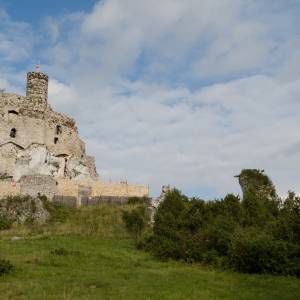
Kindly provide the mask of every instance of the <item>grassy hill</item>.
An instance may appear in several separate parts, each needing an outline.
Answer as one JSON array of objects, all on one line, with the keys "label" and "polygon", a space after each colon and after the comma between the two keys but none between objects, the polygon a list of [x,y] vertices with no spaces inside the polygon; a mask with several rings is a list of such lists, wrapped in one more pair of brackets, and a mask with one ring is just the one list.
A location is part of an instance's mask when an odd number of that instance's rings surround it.
[{"label": "grassy hill", "polygon": [[89,207],[72,211],[68,210],[59,211],[51,223],[43,226],[38,226],[29,225],[0,232],[0,257],[8,259],[16,266],[13,273],[0,277],[0,299],[131,299],[253,299],[257,300],[278,299],[297,299],[300,293],[300,280],[295,278],[264,275],[248,275],[214,270],[197,264],[189,264],[171,261],[167,262],[157,261],[149,254],[136,250],[133,243],[127,234],[121,217],[122,209],[132,209],[129,207],[100,206],[95,208]]}]

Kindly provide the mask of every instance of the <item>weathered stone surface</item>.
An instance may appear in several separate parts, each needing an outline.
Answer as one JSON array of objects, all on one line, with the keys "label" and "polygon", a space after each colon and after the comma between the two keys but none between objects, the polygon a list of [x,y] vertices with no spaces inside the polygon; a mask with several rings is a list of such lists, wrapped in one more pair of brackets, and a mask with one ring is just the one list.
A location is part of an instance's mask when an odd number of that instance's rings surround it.
[{"label": "weathered stone surface", "polygon": [[50,217],[49,213],[44,206],[44,204],[41,200],[37,198],[33,198],[28,196],[29,197],[16,197],[12,198],[10,197],[0,200],[0,218],[5,218],[13,222],[18,224],[22,224],[29,221],[41,224],[45,223]]},{"label": "weathered stone surface", "polygon": [[162,186],[162,191],[159,197],[158,197],[151,201],[153,202],[151,203],[154,208],[157,209],[161,202],[162,203],[164,201],[166,194],[174,189],[174,188],[169,185],[166,185]]},{"label": "weathered stone surface", "polygon": [[164,201],[166,196],[168,192],[172,191],[174,188],[169,185],[165,185],[163,186],[162,187],[162,191],[159,197],[156,198],[152,200],[151,205],[152,206],[148,207],[148,211],[150,218],[150,223],[153,224],[154,222],[154,218],[157,210],[160,204]]},{"label": "weathered stone surface", "polygon": [[29,72],[27,76],[27,84],[26,97],[20,96],[15,94],[3,93],[0,94],[0,174],[11,175],[16,182],[24,175],[40,174],[72,179],[97,179],[98,175],[96,171],[95,162],[93,158],[85,155],[85,145],[78,136],[78,132],[74,120],[59,113],[54,112],[48,103],[48,75],[38,72]]},{"label": "weathered stone surface", "polygon": [[35,195],[39,193],[45,195],[51,200],[53,196],[64,197],[71,197],[77,201],[77,205],[80,205],[79,191],[82,186],[91,190],[91,197],[141,197],[150,195],[148,186],[132,185],[125,183],[105,183],[100,181],[96,170],[94,158],[86,155],[84,142],[79,138],[75,120],[64,115],[53,111],[48,102],[48,75],[38,72],[30,72],[27,76],[27,84],[26,97],[8,93],[0,93],[0,199],[9,195],[15,196],[21,194]]},{"label": "weathered stone surface", "polygon": [[23,195],[28,195],[32,197],[34,197],[37,195],[42,195],[47,197],[47,199],[52,200],[54,196],[57,192],[57,183],[55,179],[53,177],[45,175],[28,175],[26,176],[22,176],[20,180],[20,193]]},{"label": "weathered stone surface", "polygon": [[90,169],[91,165],[88,164],[85,158],[79,158],[71,156],[67,158],[63,156],[53,156],[47,149],[45,145],[36,144],[32,144],[29,148],[25,149],[14,149],[12,156],[16,156],[15,161],[14,169],[12,173],[14,180],[19,181],[22,176],[27,175],[33,175],[37,174],[63,178],[76,179],[87,179],[94,178],[96,175],[93,169]]}]

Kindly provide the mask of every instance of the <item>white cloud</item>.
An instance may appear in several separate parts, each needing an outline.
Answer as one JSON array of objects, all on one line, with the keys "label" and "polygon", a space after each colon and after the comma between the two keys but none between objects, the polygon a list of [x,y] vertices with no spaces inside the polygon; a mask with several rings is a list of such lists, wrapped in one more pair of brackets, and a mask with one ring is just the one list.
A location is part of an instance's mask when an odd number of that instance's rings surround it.
[{"label": "white cloud", "polygon": [[[102,83],[106,83],[120,76],[127,76],[137,72],[140,79],[169,82],[177,77],[186,84],[188,80],[211,79],[217,77],[235,77],[255,72],[261,72],[276,66],[286,53],[296,53],[294,46],[290,43],[292,33],[296,43],[300,41],[299,36],[295,35],[294,29],[290,31],[291,24],[282,24],[289,21],[284,17],[284,12],[273,15],[266,13],[267,8],[261,12],[256,10],[262,5],[254,1],[229,0],[217,1],[204,0],[200,1],[193,0],[181,1],[176,0],[152,1],[148,2],[136,0],[111,0],[99,2],[90,14],[82,15],[76,19],[77,23],[65,17],[54,26],[52,21],[48,28],[58,36],[57,24],[64,28],[68,19],[77,30],[72,30],[54,45],[50,63],[59,68],[62,63],[68,64],[72,71],[73,77],[97,77]],[[254,11],[255,15],[247,13]],[[65,62],[61,60],[68,57]],[[75,58],[77,63],[73,64]],[[93,76],[88,75],[92,72]]]},{"label": "white cloud", "polygon": [[[148,183],[156,194],[163,183],[172,183],[186,191],[213,189],[216,195],[221,195],[231,191],[239,192],[237,183],[233,177],[243,168],[264,168],[273,177],[281,192],[298,188],[296,163],[300,163],[299,133],[296,129],[299,124],[297,112],[300,108],[300,104],[297,100],[300,95],[299,80],[283,83],[269,77],[261,76],[254,77],[211,86],[195,92],[184,89],[173,89],[141,83],[132,84],[128,82],[122,83],[122,88],[111,87],[92,95],[78,93],[77,98],[73,98],[76,107],[64,107],[65,112],[74,115],[78,120],[81,133],[87,142],[89,151],[96,155],[99,172],[106,179],[127,179],[131,182]],[[289,176],[281,176],[283,172]]]},{"label": "white cloud", "polygon": [[271,175],[282,194],[289,189],[300,190],[296,166],[300,164],[299,118],[297,114],[300,108],[300,75],[298,50],[300,41],[291,11],[283,5],[279,8],[270,0],[271,8],[256,1],[226,0],[186,0],[143,1],[137,0],[106,0],[98,3],[90,14],[78,14],[66,15],[62,19],[48,18],[49,42],[43,51],[47,70],[52,76],[49,87],[50,101],[56,108],[76,118],[81,136],[86,140],[89,152],[96,156],[99,173],[106,179],[127,179],[131,182],[149,183],[153,194],[157,194],[162,184],[169,183],[177,186],[187,193],[199,192],[200,197],[208,194],[223,195],[227,192],[240,191],[234,177],[242,168],[263,168]]},{"label": "white cloud", "polygon": [[0,9],[0,55],[2,63],[5,62],[12,62],[19,61],[25,58],[28,58],[31,50],[33,41],[31,32],[29,27],[26,23],[16,22],[12,21],[5,11]]}]

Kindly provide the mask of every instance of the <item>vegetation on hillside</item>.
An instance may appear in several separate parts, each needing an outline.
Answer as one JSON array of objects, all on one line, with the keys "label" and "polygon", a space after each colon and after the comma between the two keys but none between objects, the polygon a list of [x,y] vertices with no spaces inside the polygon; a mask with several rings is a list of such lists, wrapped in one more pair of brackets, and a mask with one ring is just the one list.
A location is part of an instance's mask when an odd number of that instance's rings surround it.
[{"label": "vegetation on hillside", "polygon": [[277,197],[271,181],[267,176],[256,170],[245,170],[240,174],[247,186],[242,199],[232,194],[228,194],[223,200],[205,201],[195,198],[189,199],[177,190],[169,192],[159,207],[156,214],[153,229],[149,236],[149,229],[145,234],[145,238],[140,244],[156,256],[162,259],[175,259],[190,262],[199,262],[210,265],[246,273],[255,273],[259,274],[266,273],[291,275],[300,277],[300,198],[290,191],[287,199],[283,201]]},{"label": "vegetation on hillside", "polygon": [[51,218],[48,224],[40,225],[29,223],[22,225],[13,225],[11,229],[0,231],[0,256],[13,263],[14,267],[7,273],[0,277],[0,299],[49,299],[131,299],[167,299],[197,299],[210,300],[215,299],[270,300],[274,299],[289,300],[296,299],[300,292],[299,280],[295,278],[283,277],[248,275],[218,270],[198,264],[188,264],[171,260],[166,262],[155,259],[152,255],[143,251],[136,250],[131,238],[132,234],[128,234],[122,220],[123,211],[132,212],[139,206],[133,205],[116,206],[112,205],[103,205],[93,207],[85,207],[75,210],[63,207],[52,207]]},{"label": "vegetation on hillside", "polygon": [[[177,190],[169,191],[157,211],[153,228],[149,224],[147,201],[134,199],[128,205],[104,205],[85,207],[74,209],[56,205],[40,198],[50,217],[44,225],[33,222],[18,223],[4,218],[0,219],[0,292],[0,299],[178,299],[296,299],[300,292],[299,279],[288,276],[273,276],[268,274],[300,276],[300,198],[291,192],[283,202],[276,194],[270,191],[271,181],[263,179],[258,187],[254,189],[252,183],[258,184],[254,173],[248,172],[247,177],[255,180],[243,182],[249,185],[242,198],[232,194],[227,195],[224,199],[209,201],[194,198],[190,199]],[[256,273],[265,275],[249,275],[240,273]],[[147,251],[136,250],[136,246]]]}]

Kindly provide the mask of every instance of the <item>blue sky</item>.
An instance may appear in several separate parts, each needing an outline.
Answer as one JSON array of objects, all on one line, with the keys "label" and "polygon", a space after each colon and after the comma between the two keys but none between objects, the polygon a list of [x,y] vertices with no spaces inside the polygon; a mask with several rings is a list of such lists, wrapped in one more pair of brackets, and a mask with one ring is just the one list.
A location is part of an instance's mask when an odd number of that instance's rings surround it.
[{"label": "blue sky", "polygon": [[45,17],[50,16],[59,16],[70,13],[75,12],[81,11],[90,12],[97,1],[98,0],[53,0],[49,1],[33,0],[0,0],[1,7],[5,9],[12,18],[16,21],[27,22],[31,24],[38,25]]},{"label": "blue sky", "polygon": [[242,168],[261,168],[266,170],[277,185],[280,195],[290,189],[300,192],[297,167],[300,163],[299,111],[300,107],[300,2],[295,0],[250,1],[238,0],[155,0],[151,1],[137,0],[34,1],[0,0],[0,87],[24,94],[25,74],[39,60],[43,71],[50,75],[49,102],[56,109],[76,118],[81,136],[86,142],[88,151],[96,156],[98,170],[103,180],[127,180],[133,183],[149,184],[153,195],[158,195],[161,185],[170,183],[189,195],[199,196],[206,199],[223,196],[229,192],[241,192],[234,177]]}]

